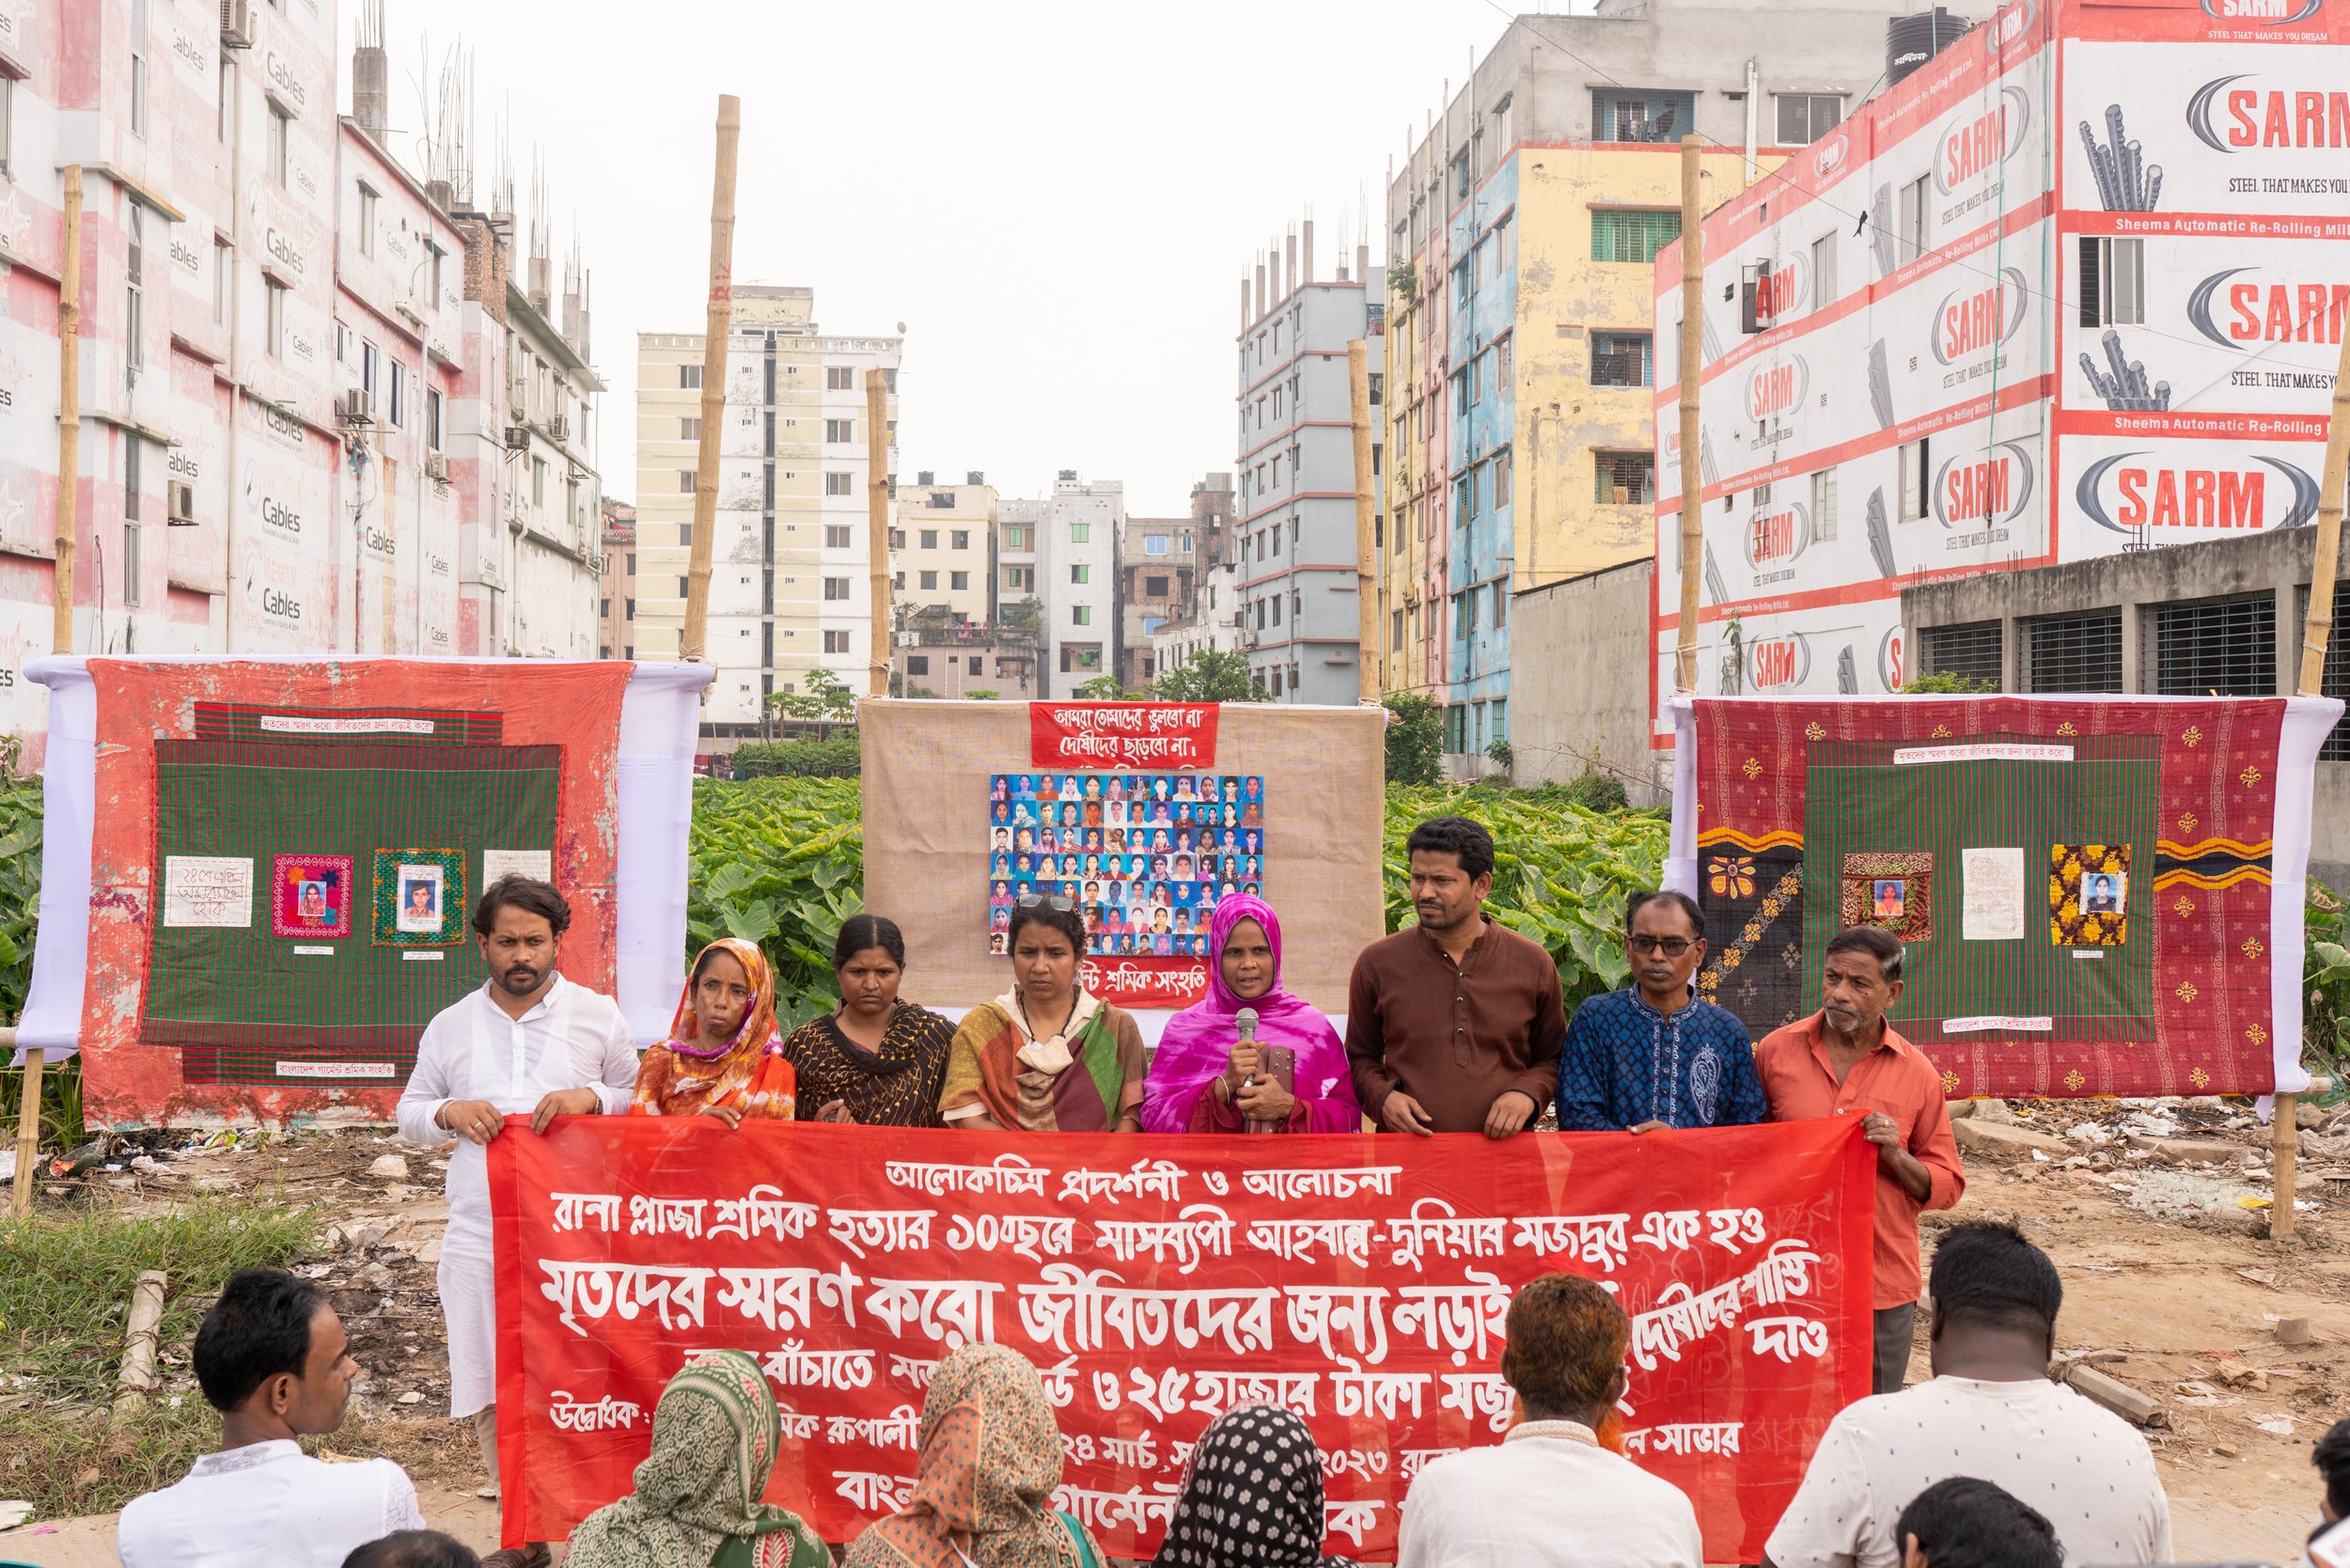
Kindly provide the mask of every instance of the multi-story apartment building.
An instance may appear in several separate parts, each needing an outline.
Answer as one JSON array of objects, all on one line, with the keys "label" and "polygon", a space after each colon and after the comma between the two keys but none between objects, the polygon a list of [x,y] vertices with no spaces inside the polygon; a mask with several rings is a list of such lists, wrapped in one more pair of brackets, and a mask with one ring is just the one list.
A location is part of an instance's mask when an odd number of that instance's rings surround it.
[{"label": "multi-story apartment building", "polygon": [[[362,50],[353,77],[372,85],[352,118],[337,117],[337,14],[333,0],[299,0],[235,8],[120,0],[28,7],[16,0],[0,16],[0,261],[8,274],[11,306],[0,321],[0,728],[38,745],[47,716],[39,692],[17,677],[24,656],[49,648],[59,479],[60,310],[68,170],[79,171],[81,260],[74,648],[86,651],[496,653],[512,646],[496,606],[463,596],[460,563],[481,537],[505,534],[500,385],[512,217],[471,213],[452,186],[421,184],[387,154],[382,51]],[[533,589],[546,615],[590,628],[560,651],[593,648],[594,577],[580,561]]]},{"label": "multi-story apartment building", "polygon": [[[1311,221],[1286,246],[1267,264],[1260,263],[1238,340],[1238,490],[1234,528],[1244,621],[1238,631],[1259,687],[1277,701],[1352,703],[1360,692],[1356,493],[1349,344],[1368,337],[1375,364],[1385,306],[1370,298],[1367,248],[1358,250],[1353,275],[1340,264],[1334,281],[1317,281]],[[1383,368],[1370,370],[1375,475],[1381,469]]]},{"label": "multi-story apartment building", "polygon": [[1010,619],[1028,594],[1037,598],[1040,627],[1038,697],[1045,699],[1071,698],[1088,682],[1115,672],[1118,642],[1116,542],[1125,519],[1121,480],[1081,481],[1075,470],[1060,470],[1051,494],[1042,498],[1008,498],[998,502],[998,610]]},{"label": "multi-story apartment building", "polygon": [[[741,285],[734,290],[707,630],[707,655],[718,670],[706,705],[703,731],[720,752],[760,734],[767,698],[825,667],[855,693],[869,690],[873,659],[886,654],[871,625],[868,445],[867,371],[880,371],[886,389],[885,440],[894,460],[900,337],[824,336],[814,321],[812,289]],[[637,457],[639,656],[676,657],[680,648],[692,546],[704,344],[702,334],[638,335]]]},{"label": "multi-story apartment building", "polygon": [[1182,665],[1200,651],[1239,651],[1239,574],[1230,545],[1233,507],[1232,476],[1212,473],[1193,486],[1189,504],[1195,564],[1189,599],[1153,631],[1151,637],[1153,669],[1159,676]]},{"label": "multi-story apartment building", "polygon": [[1874,0],[1813,0],[1756,11],[1702,0],[1601,0],[1595,14],[1518,16],[1393,173],[1387,196],[1386,463],[1379,584],[1385,689],[1425,692],[1447,707],[1447,750],[1461,769],[1508,732],[1511,593],[1648,554],[1653,474],[1651,402],[1656,360],[1648,280],[1656,251],[1680,232],[1678,139],[1693,129],[1705,139],[1705,204],[1719,203],[1830,128],[1883,71],[1886,8]]},{"label": "multi-story apartment building", "polygon": [[634,659],[636,570],[635,507],[605,497],[603,504],[599,651],[600,658]]},{"label": "multi-story apartment building", "polygon": [[604,388],[586,359],[585,309],[577,276],[569,277],[558,326],[543,233],[529,262],[528,289],[508,283],[505,387],[507,423],[502,431],[507,525],[497,535],[508,546],[506,582],[511,585],[510,602],[502,605],[505,652],[532,657],[588,657],[597,644],[593,599],[557,590],[560,585],[592,573],[599,557],[600,481],[588,458],[594,448],[593,395]]},{"label": "multi-story apartment building", "polygon": [[993,561],[998,496],[980,471],[968,472],[964,485],[937,484],[932,471],[918,471],[915,485],[897,488],[897,524],[892,536],[893,604],[901,618],[916,609],[943,610],[949,619],[981,625],[994,619]]},{"label": "multi-story apartment building", "polygon": [[[452,420],[463,379],[462,230],[384,147],[380,99],[357,102],[362,117],[340,121],[334,258],[333,370],[338,416],[353,482],[347,512],[358,563],[353,581],[357,648],[365,652],[458,653],[458,578],[462,509],[452,461],[459,445]],[[481,480],[478,460],[468,463],[468,484]],[[347,515],[340,511],[319,525],[343,527]],[[264,513],[263,537],[283,527]]]},{"label": "multi-story apartment building", "polygon": [[1191,518],[1128,518],[1120,531],[1119,542],[1119,584],[1120,639],[1118,674],[1122,688],[1138,691],[1153,681],[1159,668],[1153,637],[1167,621],[1189,614],[1198,559],[1195,525]]}]

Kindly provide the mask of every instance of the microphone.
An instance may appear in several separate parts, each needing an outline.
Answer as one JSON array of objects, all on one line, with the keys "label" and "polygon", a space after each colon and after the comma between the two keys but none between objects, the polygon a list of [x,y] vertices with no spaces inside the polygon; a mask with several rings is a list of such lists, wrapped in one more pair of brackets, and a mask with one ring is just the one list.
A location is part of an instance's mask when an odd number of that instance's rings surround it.
[{"label": "microphone", "polygon": [[[1236,1013],[1237,1043],[1242,1045],[1254,1045],[1259,1023],[1259,1014],[1253,1008],[1243,1008]],[[1244,1121],[1244,1131],[1248,1133],[1270,1132],[1273,1128],[1254,1122]],[[1246,1082],[1255,1082],[1256,1074],[1252,1074]]]}]

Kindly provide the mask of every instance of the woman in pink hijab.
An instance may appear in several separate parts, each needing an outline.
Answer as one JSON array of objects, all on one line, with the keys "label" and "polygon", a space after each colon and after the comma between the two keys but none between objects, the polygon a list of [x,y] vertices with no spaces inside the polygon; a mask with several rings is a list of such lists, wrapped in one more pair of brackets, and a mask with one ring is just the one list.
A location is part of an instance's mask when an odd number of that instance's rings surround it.
[{"label": "woman in pink hijab", "polygon": [[[1168,1020],[1147,1078],[1142,1128],[1154,1133],[1265,1131],[1320,1133],[1360,1132],[1361,1117],[1343,1044],[1324,1014],[1279,985],[1281,932],[1275,912],[1261,899],[1241,893],[1219,902],[1210,924],[1209,996]],[[1269,1047],[1289,1047],[1295,1052],[1294,1093],[1260,1070]],[[1258,1014],[1254,1045],[1239,1043],[1238,1015],[1245,1008]]]}]

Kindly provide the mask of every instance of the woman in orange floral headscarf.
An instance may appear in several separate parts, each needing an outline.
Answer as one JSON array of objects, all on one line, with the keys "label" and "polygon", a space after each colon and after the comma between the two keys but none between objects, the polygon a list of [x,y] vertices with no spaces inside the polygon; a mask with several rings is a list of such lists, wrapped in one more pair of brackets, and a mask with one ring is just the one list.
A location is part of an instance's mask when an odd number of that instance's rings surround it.
[{"label": "woman in orange floral headscarf", "polygon": [[632,1112],[663,1116],[712,1115],[735,1127],[745,1117],[789,1120],[794,1116],[795,1072],[784,1054],[775,1017],[775,988],[770,964],[755,943],[725,937],[705,948],[695,963],[666,1041],[646,1051],[636,1077]]}]

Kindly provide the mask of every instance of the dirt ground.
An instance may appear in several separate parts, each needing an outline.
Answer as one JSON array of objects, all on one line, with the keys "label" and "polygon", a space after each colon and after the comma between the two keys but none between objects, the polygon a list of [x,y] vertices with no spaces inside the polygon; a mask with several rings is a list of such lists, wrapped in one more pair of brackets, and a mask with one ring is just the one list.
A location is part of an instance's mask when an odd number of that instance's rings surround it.
[{"label": "dirt ground", "polygon": [[[2313,1519],[2317,1491],[2310,1447],[2350,1402],[2350,1109],[2304,1132],[2299,1235],[2288,1244],[2268,1239],[2268,1128],[2256,1125],[2243,1105],[2212,1102],[1984,1105],[1983,1126],[1966,1132],[1968,1189],[1957,1210],[1927,1217],[1929,1230],[1980,1215],[2012,1216],[2056,1260],[2068,1291],[2059,1346],[2160,1403],[2144,1428],[2170,1497],[2178,1561],[2293,1561]],[[259,1192],[319,1208],[322,1233],[316,1258],[299,1266],[327,1285],[363,1369],[350,1422],[329,1444],[334,1452],[394,1456],[416,1481],[428,1518],[484,1550],[494,1543],[494,1507],[473,1497],[482,1479],[470,1436],[446,1421],[447,1371],[433,1275],[446,1210],[441,1193],[446,1153],[415,1150],[370,1129],[183,1149],[124,1150],[86,1177],[100,1200],[136,1209],[197,1190]],[[0,1556],[53,1568],[111,1568],[113,1516],[39,1521],[0,1534]],[[1922,1338],[1912,1364],[1913,1381],[1928,1376]]]}]

